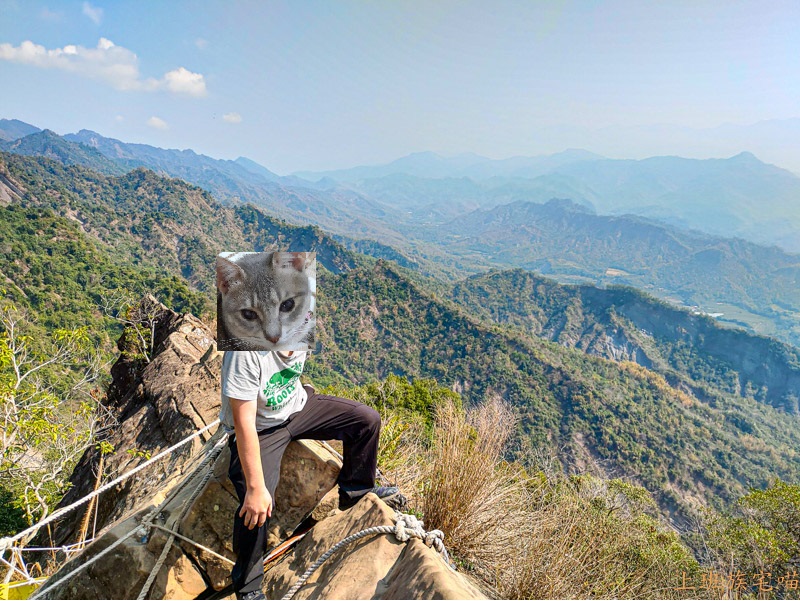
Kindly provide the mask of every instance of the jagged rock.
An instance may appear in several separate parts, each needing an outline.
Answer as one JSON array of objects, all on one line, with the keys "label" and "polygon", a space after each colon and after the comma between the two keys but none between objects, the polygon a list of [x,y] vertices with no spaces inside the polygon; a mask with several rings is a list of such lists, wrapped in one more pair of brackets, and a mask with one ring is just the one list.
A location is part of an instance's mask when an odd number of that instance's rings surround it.
[{"label": "jagged rock", "polygon": [[[220,431],[195,441],[101,496],[97,539],[50,578],[45,588],[80,566],[89,564],[64,582],[45,591],[44,598],[77,599],[120,599],[137,598],[167,544],[171,531],[179,533],[149,588],[148,598],[193,598],[209,584],[219,590],[228,584],[232,559],[232,521],[239,502],[226,475],[230,457],[226,443],[213,463],[202,463],[224,434]],[[128,449],[147,450],[153,455],[217,419],[219,410],[221,353],[217,353],[211,329],[191,315],[179,315],[163,307],[157,321],[155,352],[150,362],[141,370],[123,357],[115,365],[110,405],[118,411],[119,426],[109,438],[116,451],[105,460],[114,472],[125,473],[145,459],[128,455]],[[341,465],[337,457],[318,441],[293,441],[287,448],[281,466],[281,477],[276,492],[274,518],[270,523],[269,546],[274,546],[287,537],[310,511],[319,522],[293,553],[269,570],[265,587],[287,589],[325,547],[356,531],[379,524],[391,524],[392,511],[372,494],[346,512],[338,512],[335,482]],[[419,540],[401,544],[385,534],[356,544],[321,570],[299,594],[300,599],[319,595],[355,598],[483,598],[479,590],[449,568]],[[93,489],[96,452],[87,452],[70,478],[76,486],[63,504],[69,503]],[[52,540],[60,545],[71,542],[83,515],[79,510],[59,523]],[[110,552],[103,553],[122,538],[122,542]],[[142,524],[150,518],[153,525]]]},{"label": "jagged rock", "polygon": [[[149,295],[141,301],[155,304],[159,309],[155,322],[154,352],[151,361],[142,368],[140,364],[123,354],[111,369],[113,378],[107,401],[118,423],[106,440],[114,446],[115,452],[105,456],[105,480],[127,472],[146,460],[144,453],[155,455],[218,418],[220,402],[220,374],[222,353],[217,352],[213,333],[204,323],[192,315],[174,313]],[[99,498],[97,525],[101,529],[164,489],[166,480],[174,485],[185,471],[185,466],[210,436],[210,432],[187,444],[176,453],[128,480]],[[95,472],[99,461],[99,449],[91,448],[84,454],[70,477],[71,487],[60,505],[67,505],[91,492],[96,480]],[[48,546],[67,544],[76,540],[78,523],[64,519],[53,531],[51,537],[39,540]],[[121,339],[117,346],[124,348],[126,343]]]},{"label": "jagged rock", "polygon": [[[399,542],[393,535],[377,534],[363,538],[338,551],[316,571],[295,595],[294,599],[481,599],[486,598],[481,591],[464,576],[451,570],[435,550],[429,549],[420,539],[412,539],[405,543]],[[282,598],[303,572],[324,553],[344,538],[369,527],[393,524],[393,511],[374,495],[369,494],[351,509],[336,514],[315,526],[294,549],[293,553],[282,558],[266,572],[264,588],[268,598]]]}]

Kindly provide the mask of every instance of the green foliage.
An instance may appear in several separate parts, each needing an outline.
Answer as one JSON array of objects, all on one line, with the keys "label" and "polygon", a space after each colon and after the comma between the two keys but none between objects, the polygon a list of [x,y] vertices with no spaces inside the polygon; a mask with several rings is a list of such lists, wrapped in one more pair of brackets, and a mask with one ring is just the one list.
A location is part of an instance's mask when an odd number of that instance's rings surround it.
[{"label": "green foliage", "polygon": [[125,452],[135,458],[143,458],[148,461],[151,457],[151,451],[143,451],[139,449],[135,448],[131,448]]},{"label": "green foliage", "polygon": [[22,530],[28,526],[28,522],[26,521],[24,512],[17,503],[14,493],[5,488],[0,488],[0,536],[7,536],[12,535]]},{"label": "green foliage", "polygon": [[103,455],[113,454],[115,451],[114,445],[113,445],[107,441],[101,441],[95,446],[100,452]]},{"label": "green foliage", "polygon": [[427,444],[431,441],[437,407],[449,402],[461,408],[461,397],[451,390],[441,386],[431,379],[417,379],[410,381],[405,377],[390,374],[387,378],[360,386],[330,385],[321,390],[322,393],[349,398],[373,407],[381,413],[382,421],[379,448],[379,467],[386,472],[398,469],[407,459],[402,449],[409,437],[418,437]]},{"label": "green foliage", "polygon": [[419,378],[411,381],[406,377],[390,374],[384,380],[371,382],[361,386],[338,386],[332,385],[325,389],[325,393],[348,397],[373,407],[384,414],[417,415],[422,417],[426,426],[432,427],[435,417],[436,407],[445,402],[452,402],[461,407],[461,397],[453,391],[438,384],[433,378]]},{"label": "green foliage", "polygon": [[[345,387],[347,381],[368,382],[396,375],[417,379],[433,379],[439,386],[459,392],[467,406],[497,395],[511,403],[519,413],[518,446],[552,450],[561,462],[588,452],[628,477],[634,477],[655,496],[660,506],[689,511],[682,497],[699,494],[711,505],[720,508],[745,492],[748,486],[763,486],[776,474],[788,479],[800,478],[800,419],[771,407],[711,389],[701,399],[670,384],[675,381],[671,373],[660,374],[630,362],[616,363],[528,335],[517,327],[489,324],[478,311],[466,311],[437,298],[407,279],[396,267],[378,261],[374,266],[318,277],[320,335],[325,351],[309,361],[308,370],[315,382]],[[512,311],[521,311],[525,297],[521,294],[506,296]],[[483,296],[483,307],[498,307],[491,297]],[[558,298],[550,298],[554,308],[560,305]],[[545,292],[536,298],[549,298]]]},{"label": "green foliage", "polygon": [[772,577],[772,582],[778,584],[775,591],[779,598],[795,598],[799,587],[792,589],[787,586],[786,576],[797,571],[797,563],[800,559],[800,486],[786,483],[776,479],[771,485],[763,490],[754,489],[739,499],[736,507],[721,514],[711,514],[707,515],[708,545],[721,569],[733,569],[749,575],[768,572]]},{"label": "green foliage", "polygon": [[13,504],[24,511],[25,518],[30,522],[47,513],[50,507],[59,500],[68,486],[67,478],[83,450],[89,446],[94,438],[99,406],[95,397],[84,389],[96,377],[94,351],[86,326],[69,330],[60,328],[51,332],[50,339],[39,339],[29,333],[33,330],[22,314],[7,298],[0,303],[0,400],[2,443],[0,447],[0,486],[13,495]]}]

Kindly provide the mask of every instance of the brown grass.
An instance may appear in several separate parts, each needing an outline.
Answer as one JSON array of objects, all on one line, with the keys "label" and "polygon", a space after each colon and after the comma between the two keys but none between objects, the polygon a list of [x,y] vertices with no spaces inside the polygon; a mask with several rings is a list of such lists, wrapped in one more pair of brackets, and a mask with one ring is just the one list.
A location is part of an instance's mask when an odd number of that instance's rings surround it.
[{"label": "brown grass", "polygon": [[502,598],[679,598],[680,571],[690,565],[665,534],[663,549],[653,549],[655,526],[620,505],[618,492],[610,490],[605,481],[585,479],[579,487],[562,475],[556,478],[540,473],[529,477],[519,466],[505,462],[503,452],[516,423],[512,411],[499,400],[490,401],[464,414],[449,403],[438,407],[433,445],[425,446],[406,440],[407,481],[399,484],[410,493],[412,507],[423,514],[426,529],[441,529],[445,534],[445,544],[462,568],[480,579],[492,595]]}]

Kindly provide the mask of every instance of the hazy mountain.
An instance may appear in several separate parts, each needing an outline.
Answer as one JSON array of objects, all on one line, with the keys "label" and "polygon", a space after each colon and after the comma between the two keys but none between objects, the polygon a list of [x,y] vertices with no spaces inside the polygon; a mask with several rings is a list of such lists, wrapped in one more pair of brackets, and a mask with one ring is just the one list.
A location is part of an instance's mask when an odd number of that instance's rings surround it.
[{"label": "hazy mountain", "polygon": [[107,138],[95,132],[84,129],[75,134],[68,134],[63,137],[68,140],[82,143],[95,149],[113,161],[129,168],[144,167],[174,177],[180,177],[198,185],[198,180],[213,186],[227,185],[235,188],[235,183],[264,183],[270,180],[261,173],[255,173],[235,161],[214,159],[190,150],[163,149],[143,144],[126,143],[112,138]]},{"label": "hazy mountain", "polygon": [[404,211],[406,219],[411,222],[431,224],[442,223],[479,208],[488,208],[521,200],[537,202],[545,202],[569,190],[573,193],[568,195],[584,206],[594,208],[589,199],[594,195],[579,184],[566,178],[556,184],[552,184],[521,178],[494,177],[486,180],[478,181],[465,177],[457,178],[425,178],[404,174],[394,174],[376,178],[365,179],[350,185],[352,189],[366,196]]},{"label": "hazy mountain", "polygon": [[118,174],[123,173],[124,169],[93,148],[79,143],[69,141],[49,130],[44,130],[7,142],[0,142],[0,150],[28,156],[41,156],[57,160],[66,165],[80,165],[88,167],[105,174]]},{"label": "hazy mountain", "polygon": [[16,119],[0,119],[0,141],[12,141],[25,136],[41,131],[41,129],[23,122]]},{"label": "hazy mountain", "polygon": [[[800,251],[800,178],[781,168],[763,163],[750,153],[742,153],[728,159],[713,159],[701,160],[676,157],[657,157],[641,160],[609,160],[589,161],[560,166],[552,173],[562,179],[568,178],[592,191],[591,202],[600,213],[614,214],[631,213],[656,218],[684,227],[698,229],[719,236],[739,236],[764,244],[777,244],[791,251]],[[549,175],[535,180],[553,183]]]},{"label": "hazy mountain", "polygon": [[697,232],[688,232],[635,216],[601,216],[571,202],[554,200],[544,204],[519,202],[474,212],[437,227],[415,227],[413,232],[447,250],[464,264],[523,267],[566,280],[589,281],[599,285],[625,284],[646,290],[660,298],[688,306],[698,306],[704,311],[718,315],[720,319],[800,346],[800,256],[788,254],[775,247],[764,247],[739,239],[714,238]]},{"label": "hazy mountain", "polygon": [[800,138],[800,117],[785,119],[775,119],[746,124],[729,123],[712,127],[692,127],[669,124],[659,124],[628,126],[587,127],[577,126],[555,126],[540,128],[532,132],[531,137],[540,143],[536,146],[543,152],[561,147],[577,147],[590,148],[607,156],[624,157],[638,157],[674,155],[696,158],[715,156],[732,156],[746,149],[767,162],[786,168],[800,176],[800,150],[796,141]]},{"label": "hazy mountain", "polygon": [[87,130],[82,130],[76,134],[69,134],[64,138],[82,142],[95,148],[115,162],[128,168],[146,167],[164,175],[181,178],[210,192],[224,204],[237,204],[251,202],[295,223],[316,223],[343,235],[360,237],[365,232],[391,240],[398,240],[399,236],[380,224],[395,222],[397,217],[390,208],[349,190],[324,190],[300,179],[279,177],[249,159],[240,158],[235,161],[218,160],[186,150],[166,150],[147,145],[124,143]]},{"label": "hazy mountain", "polygon": [[402,209],[410,221],[435,224],[479,207],[486,208],[519,200],[543,202],[551,198],[567,198],[595,209],[602,214],[632,213],[657,219],[680,227],[698,229],[717,236],[737,236],[763,244],[776,244],[792,252],[800,252],[800,178],[788,171],[762,162],[750,153],[744,152],[727,159],[690,159],[666,156],[637,160],[606,159],[583,150],[570,150],[545,157],[517,157],[501,160],[492,160],[474,155],[460,155],[448,158],[432,153],[416,153],[384,165],[359,167],[337,171],[296,174],[311,179],[326,178],[345,183],[359,193]]},{"label": "hazy mountain", "polygon": [[353,183],[360,180],[402,174],[423,178],[455,178],[468,177],[474,179],[484,179],[497,176],[508,177],[534,177],[548,172],[557,167],[578,161],[593,160],[604,158],[599,155],[580,149],[570,149],[553,155],[530,157],[514,157],[496,160],[469,153],[460,154],[452,157],[445,157],[433,152],[424,152],[414,153],[383,165],[361,166],[348,169],[319,172],[297,172],[293,175],[314,181],[324,178]]},{"label": "hazy mountain", "polygon": [[274,181],[280,179],[280,177],[261,165],[245,157],[238,157],[234,162],[250,172],[261,176],[268,180]]}]

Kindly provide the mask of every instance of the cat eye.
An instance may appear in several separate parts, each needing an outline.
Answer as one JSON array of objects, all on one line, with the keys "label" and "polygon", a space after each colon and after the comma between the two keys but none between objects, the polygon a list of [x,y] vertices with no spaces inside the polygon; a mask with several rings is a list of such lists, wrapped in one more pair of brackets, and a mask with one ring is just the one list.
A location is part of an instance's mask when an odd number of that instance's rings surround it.
[{"label": "cat eye", "polygon": [[279,308],[281,312],[287,312],[291,311],[294,307],[295,303],[294,299],[286,299],[288,300],[282,302]]},{"label": "cat eye", "polygon": [[250,321],[257,319],[258,317],[257,313],[253,311],[248,309],[245,309],[241,311],[242,316],[247,320]]}]

